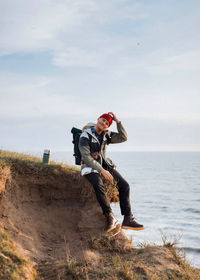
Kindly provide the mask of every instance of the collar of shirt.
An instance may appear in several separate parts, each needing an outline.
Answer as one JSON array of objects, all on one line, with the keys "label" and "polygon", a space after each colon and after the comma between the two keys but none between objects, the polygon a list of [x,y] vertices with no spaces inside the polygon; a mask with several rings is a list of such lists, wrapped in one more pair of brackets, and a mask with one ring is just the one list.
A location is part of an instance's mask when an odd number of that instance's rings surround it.
[{"label": "collar of shirt", "polygon": [[103,134],[103,132],[99,135],[94,128],[95,127],[91,127],[92,134],[93,132],[99,141],[100,143],[101,146],[103,139],[104,132]]}]

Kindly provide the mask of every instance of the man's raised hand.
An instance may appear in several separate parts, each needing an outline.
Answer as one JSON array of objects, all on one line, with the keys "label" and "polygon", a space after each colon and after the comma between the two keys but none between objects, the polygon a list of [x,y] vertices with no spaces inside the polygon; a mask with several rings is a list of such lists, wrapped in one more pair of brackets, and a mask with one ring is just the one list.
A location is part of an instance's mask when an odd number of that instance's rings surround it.
[{"label": "man's raised hand", "polygon": [[112,115],[113,121],[115,121],[117,124],[119,121],[119,120],[113,112],[108,112],[108,114]]}]

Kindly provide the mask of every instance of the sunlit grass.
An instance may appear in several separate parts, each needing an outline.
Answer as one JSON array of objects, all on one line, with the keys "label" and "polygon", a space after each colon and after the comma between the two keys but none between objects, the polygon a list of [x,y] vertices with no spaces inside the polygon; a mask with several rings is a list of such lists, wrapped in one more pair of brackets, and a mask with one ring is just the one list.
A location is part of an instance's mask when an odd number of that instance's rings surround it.
[{"label": "sunlit grass", "polygon": [[37,171],[46,171],[51,170],[56,167],[59,168],[65,169],[69,171],[80,171],[80,167],[71,166],[66,164],[53,161],[50,161],[49,164],[44,164],[42,158],[34,156],[27,154],[18,153],[9,151],[1,150],[0,151],[0,166],[5,165],[9,166],[13,170],[20,171],[18,172],[23,172],[23,168],[24,168],[24,172],[28,168],[32,169],[33,173]]}]

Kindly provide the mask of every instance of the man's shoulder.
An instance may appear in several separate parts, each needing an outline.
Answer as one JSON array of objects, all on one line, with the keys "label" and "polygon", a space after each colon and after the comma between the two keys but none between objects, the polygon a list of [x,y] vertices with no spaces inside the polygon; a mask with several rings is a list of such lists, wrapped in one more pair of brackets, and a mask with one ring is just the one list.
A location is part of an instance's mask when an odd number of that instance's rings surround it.
[{"label": "man's shoulder", "polygon": [[88,129],[84,130],[83,130],[80,136],[82,139],[82,137],[89,138],[89,136]]}]

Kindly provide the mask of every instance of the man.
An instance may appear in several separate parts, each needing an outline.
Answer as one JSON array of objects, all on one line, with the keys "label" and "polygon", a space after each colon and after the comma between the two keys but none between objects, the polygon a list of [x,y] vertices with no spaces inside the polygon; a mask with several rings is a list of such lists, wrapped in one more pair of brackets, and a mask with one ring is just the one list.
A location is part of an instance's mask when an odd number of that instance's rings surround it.
[{"label": "man", "polygon": [[[113,181],[113,177],[116,181],[119,194],[121,213],[124,217],[122,224],[122,229],[143,230],[144,226],[136,222],[132,214],[129,195],[130,189],[129,185],[116,169],[112,161],[106,157],[106,151],[107,145],[115,143],[120,143],[127,140],[127,134],[122,124],[113,112],[101,115],[97,120],[97,124],[90,123],[84,127],[79,142],[79,149],[81,154],[82,162],[81,167],[82,173],[93,186],[98,201],[106,218],[106,231],[109,232],[119,226],[119,223],[114,216],[108,200],[106,196],[101,175],[107,180]],[[112,125],[112,120],[116,122],[118,132],[112,132],[107,129]]]}]

